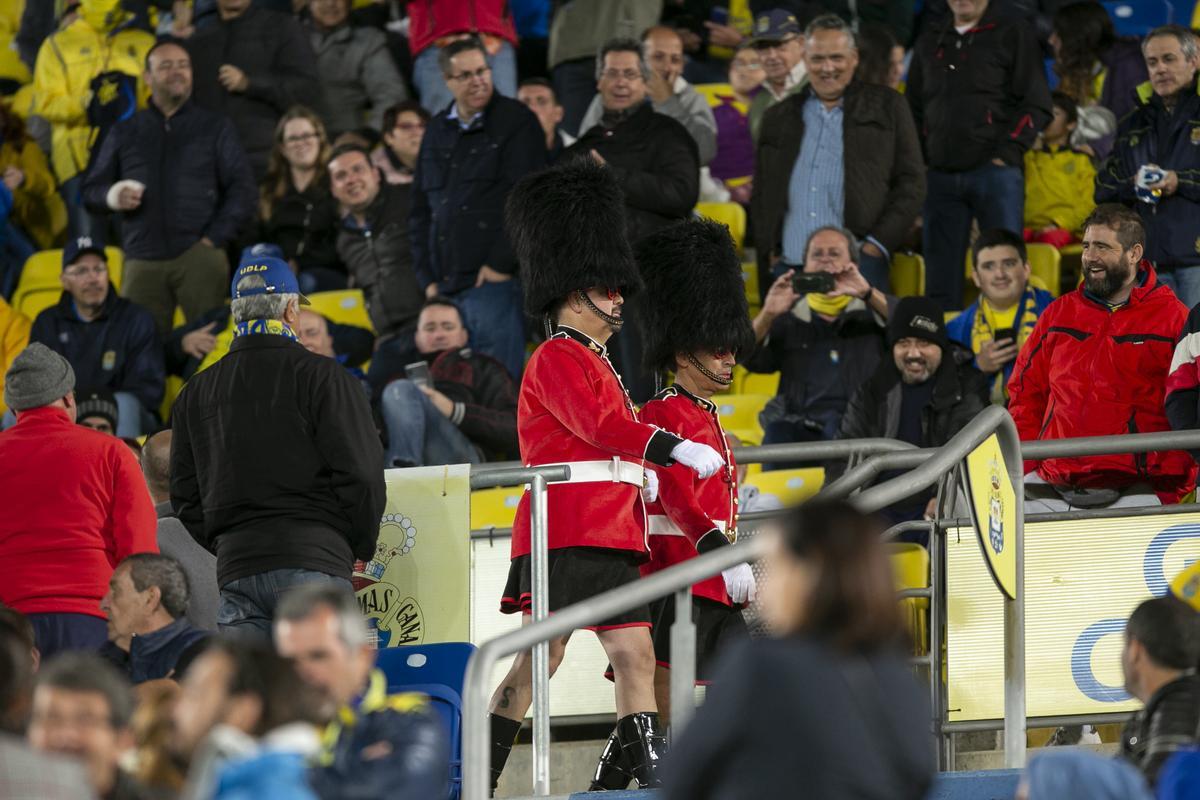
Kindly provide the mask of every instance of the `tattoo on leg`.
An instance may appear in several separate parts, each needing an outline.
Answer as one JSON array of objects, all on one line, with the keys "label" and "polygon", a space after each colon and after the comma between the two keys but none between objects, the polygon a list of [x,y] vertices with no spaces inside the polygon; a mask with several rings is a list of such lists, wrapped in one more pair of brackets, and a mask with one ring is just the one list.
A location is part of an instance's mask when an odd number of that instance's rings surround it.
[{"label": "tattoo on leg", "polygon": [[510,707],[512,696],[516,693],[514,687],[506,686],[501,689],[501,697],[497,703],[497,708],[506,709]]}]

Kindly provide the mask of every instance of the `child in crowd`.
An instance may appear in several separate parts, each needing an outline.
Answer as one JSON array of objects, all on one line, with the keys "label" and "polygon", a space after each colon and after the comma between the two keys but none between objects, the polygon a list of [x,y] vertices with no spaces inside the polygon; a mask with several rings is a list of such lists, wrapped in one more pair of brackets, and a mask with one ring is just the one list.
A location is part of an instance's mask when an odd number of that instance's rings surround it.
[{"label": "child in crowd", "polygon": [[1054,110],[1052,120],[1043,131],[1038,144],[1024,155],[1025,185],[1024,238],[1026,242],[1046,243],[1060,249],[1079,240],[1080,226],[1094,208],[1093,194],[1096,171],[1089,155],[1070,146],[1069,140],[1078,123],[1078,110],[1073,100],[1064,93],[1055,91],[1052,95]]},{"label": "child in crowd", "polygon": [[748,111],[750,102],[766,77],[760,62],[758,52],[746,43],[738,48],[729,68],[729,79],[733,94],[718,96],[719,104],[712,109],[717,125],[717,153],[708,166],[712,177],[721,182],[729,192],[733,201],[745,205],[749,203],[754,169],[754,144],[750,133]]}]

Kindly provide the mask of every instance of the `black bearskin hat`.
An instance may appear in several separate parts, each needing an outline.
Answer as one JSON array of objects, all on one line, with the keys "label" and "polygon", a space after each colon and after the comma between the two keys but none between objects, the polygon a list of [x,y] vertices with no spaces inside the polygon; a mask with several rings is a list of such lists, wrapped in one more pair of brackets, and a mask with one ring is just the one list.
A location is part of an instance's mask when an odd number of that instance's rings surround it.
[{"label": "black bearskin hat", "polygon": [[668,227],[641,239],[636,245],[636,259],[646,285],[646,294],[642,302],[645,336],[645,363],[651,369],[672,371],[676,369],[675,354],[725,350],[745,356],[754,344],[741,267],[732,238],[724,225],[707,219],[692,219]]},{"label": "black bearskin hat", "polygon": [[506,206],[507,231],[520,265],[527,314],[538,316],[551,312],[572,292],[596,287],[615,288],[627,299],[641,289],[641,282],[627,237],[623,194],[610,169],[596,163],[590,158],[579,158],[523,178],[510,192]]}]

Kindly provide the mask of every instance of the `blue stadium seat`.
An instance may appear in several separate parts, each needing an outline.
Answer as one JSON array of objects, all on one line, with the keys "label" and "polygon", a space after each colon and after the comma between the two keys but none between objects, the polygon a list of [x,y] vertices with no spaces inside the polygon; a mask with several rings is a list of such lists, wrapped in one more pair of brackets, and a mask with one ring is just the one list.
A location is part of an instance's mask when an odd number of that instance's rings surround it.
[{"label": "blue stadium seat", "polygon": [[389,692],[420,692],[430,697],[433,706],[445,724],[450,746],[450,787],[449,800],[457,800],[461,793],[462,769],[462,702],[461,695],[467,663],[475,649],[471,643],[443,643],[382,648],[378,653],[377,666],[385,673]]},{"label": "blue stadium seat", "polygon": [[1141,37],[1153,29],[1176,21],[1174,5],[1166,0],[1105,0],[1102,4],[1108,12],[1118,35]]}]

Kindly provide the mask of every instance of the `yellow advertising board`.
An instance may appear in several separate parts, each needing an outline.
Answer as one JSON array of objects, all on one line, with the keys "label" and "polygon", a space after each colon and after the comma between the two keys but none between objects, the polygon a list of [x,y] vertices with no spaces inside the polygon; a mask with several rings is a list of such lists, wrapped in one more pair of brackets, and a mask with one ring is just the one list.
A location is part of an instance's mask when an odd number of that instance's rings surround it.
[{"label": "yellow advertising board", "polygon": [[[1123,690],[1120,659],[1125,621],[1135,606],[1148,597],[1167,594],[1169,581],[1188,565],[1200,559],[1200,513],[1026,524],[1025,529],[1025,612],[1027,712],[1030,717],[1126,711],[1141,706]],[[951,721],[1003,718],[1003,597],[996,592],[971,528],[947,531],[947,653],[949,716]]]},{"label": "yellow advertising board", "polygon": [[356,562],[352,580],[360,608],[377,631],[379,647],[446,642],[464,642],[470,640],[470,617],[469,464],[386,470],[387,500],[375,555],[369,562]]},{"label": "yellow advertising board", "polygon": [[1015,599],[1017,579],[1016,562],[1016,496],[997,435],[993,433],[977,446],[965,459],[964,480],[966,493],[970,500],[970,511],[978,536],[979,544],[996,585],[1008,598]]}]

